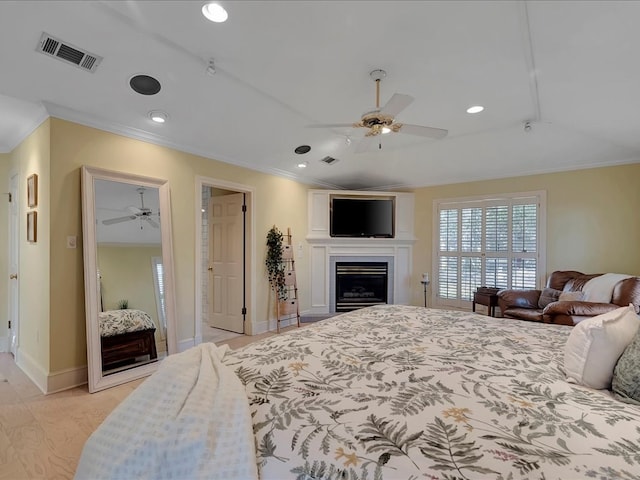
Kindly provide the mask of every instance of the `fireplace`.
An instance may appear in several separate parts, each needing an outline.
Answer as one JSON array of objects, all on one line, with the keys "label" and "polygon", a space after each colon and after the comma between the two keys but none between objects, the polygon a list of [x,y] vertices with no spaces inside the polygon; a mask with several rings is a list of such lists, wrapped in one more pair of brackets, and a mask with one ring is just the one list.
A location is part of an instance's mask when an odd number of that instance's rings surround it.
[{"label": "fireplace", "polygon": [[388,300],[388,262],[336,262],[335,275],[335,312],[344,312],[379,304],[386,304]]}]

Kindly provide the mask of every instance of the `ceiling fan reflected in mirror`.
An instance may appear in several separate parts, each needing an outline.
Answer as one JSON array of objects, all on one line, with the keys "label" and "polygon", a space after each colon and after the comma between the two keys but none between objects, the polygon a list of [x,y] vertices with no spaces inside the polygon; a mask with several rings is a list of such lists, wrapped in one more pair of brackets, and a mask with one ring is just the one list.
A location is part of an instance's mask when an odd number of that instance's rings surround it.
[{"label": "ceiling fan reflected in mirror", "polygon": [[449,132],[445,129],[402,123],[395,120],[396,116],[413,102],[413,97],[403,94],[395,93],[381,109],[380,106],[380,82],[386,75],[385,70],[377,69],[370,72],[370,77],[376,82],[376,106],[375,110],[364,113],[359,121],[351,124],[334,124],[312,125],[316,128],[341,128],[345,127],[364,128],[368,129],[364,137],[355,148],[356,153],[367,151],[376,142],[381,149],[380,135],[390,133],[401,133],[436,139],[444,138]]},{"label": "ceiling fan reflected in mirror", "polygon": [[[159,223],[151,217],[155,216],[159,218],[159,212],[153,213],[150,208],[145,207],[144,202],[144,194],[146,190],[143,186],[136,189],[136,190],[140,196],[141,207],[130,206],[126,208],[129,210],[130,214],[125,216],[108,219],[101,221],[105,225],[110,225],[140,219],[141,222],[145,221],[154,228],[159,228]],[[141,224],[141,230],[142,228],[142,222]]]}]

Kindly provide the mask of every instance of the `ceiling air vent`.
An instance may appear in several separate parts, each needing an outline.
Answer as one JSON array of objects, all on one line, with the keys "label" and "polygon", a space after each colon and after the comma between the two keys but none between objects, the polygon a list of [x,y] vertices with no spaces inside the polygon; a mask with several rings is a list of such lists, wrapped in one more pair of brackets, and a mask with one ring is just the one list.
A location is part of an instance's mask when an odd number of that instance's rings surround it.
[{"label": "ceiling air vent", "polygon": [[331,165],[339,161],[339,160],[330,156],[323,157],[320,161],[329,165]]},{"label": "ceiling air vent", "polygon": [[93,73],[103,58],[81,49],[77,48],[50,35],[45,32],[43,32],[36,49],[39,52],[51,56],[67,63],[71,63],[81,69]]}]

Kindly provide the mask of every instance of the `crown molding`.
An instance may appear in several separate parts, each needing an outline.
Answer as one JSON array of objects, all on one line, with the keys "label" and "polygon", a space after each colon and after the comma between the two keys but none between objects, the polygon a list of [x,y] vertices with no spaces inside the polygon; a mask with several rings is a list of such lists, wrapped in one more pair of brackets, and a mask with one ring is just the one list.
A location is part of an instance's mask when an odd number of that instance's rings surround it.
[{"label": "crown molding", "polygon": [[303,179],[290,172],[272,167],[258,166],[234,158],[171,141],[161,136],[146,131],[115,123],[49,102],[43,102],[45,108],[50,116],[119,135],[195,155],[205,158],[276,176],[290,179],[300,183],[321,186],[327,188],[341,188],[315,179]]}]

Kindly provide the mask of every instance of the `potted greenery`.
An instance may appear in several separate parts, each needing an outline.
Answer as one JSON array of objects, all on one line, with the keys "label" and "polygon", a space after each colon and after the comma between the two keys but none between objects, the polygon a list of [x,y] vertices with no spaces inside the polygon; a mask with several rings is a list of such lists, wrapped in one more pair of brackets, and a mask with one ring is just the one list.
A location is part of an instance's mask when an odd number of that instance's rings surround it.
[{"label": "potted greenery", "polygon": [[265,264],[266,264],[269,281],[272,288],[277,295],[279,301],[287,300],[288,297],[285,285],[285,265],[283,261],[283,233],[274,225],[269,231],[267,235],[267,252]]}]

